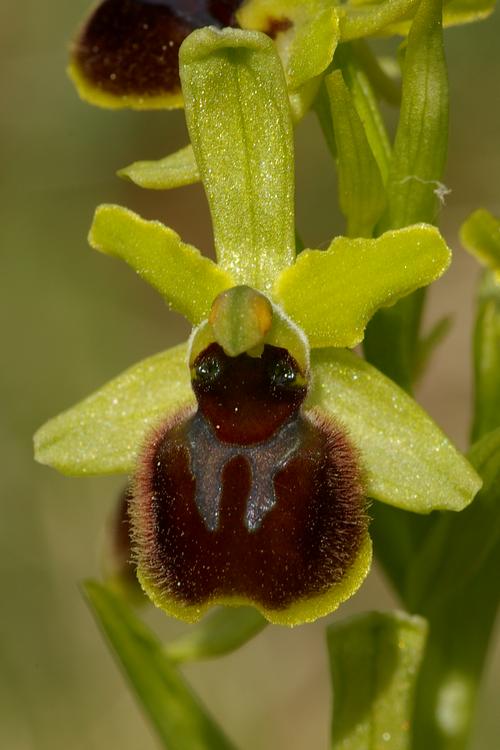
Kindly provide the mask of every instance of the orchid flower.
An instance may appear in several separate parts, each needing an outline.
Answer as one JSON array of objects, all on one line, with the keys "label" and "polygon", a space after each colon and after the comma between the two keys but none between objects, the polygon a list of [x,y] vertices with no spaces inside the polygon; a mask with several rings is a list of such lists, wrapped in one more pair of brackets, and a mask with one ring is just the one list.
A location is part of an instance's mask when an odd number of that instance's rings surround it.
[{"label": "orchid flower", "polygon": [[437,279],[450,263],[450,252],[435,226],[420,224],[388,232],[375,239],[336,237],[326,250],[307,249],[296,254],[294,222],[293,132],[287,82],[273,41],[258,31],[206,28],[193,32],[180,47],[180,82],[191,143],[212,216],[217,262],[213,262],[158,221],[147,221],[123,207],[108,205],[98,207],[89,236],[93,248],[124,260],[194,326],[189,341],[144,360],[41,428],[35,438],[37,460],[70,475],[126,474],[130,478],[132,539],[139,580],[152,601],[170,614],[192,623],[214,605],[251,604],[273,623],[291,625],[311,621],[334,610],[357,590],[370,568],[369,499],[419,513],[461,510],[472,500],[481,483],[474,470],[412,398],[354,352],[373,313]]}]

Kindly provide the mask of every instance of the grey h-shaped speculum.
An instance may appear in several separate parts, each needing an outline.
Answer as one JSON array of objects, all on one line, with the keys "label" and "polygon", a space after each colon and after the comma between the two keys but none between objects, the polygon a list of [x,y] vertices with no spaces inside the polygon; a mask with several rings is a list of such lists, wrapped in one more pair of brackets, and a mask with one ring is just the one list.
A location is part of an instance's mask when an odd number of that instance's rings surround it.
[{"label": "grey h-shaped speculum", "polygon": [[222,442],[206,419],[198,412],[191,422],[188,433],[188,440],[190,451],[191,470],[195,479],[195,501],[205,524],[210,531],[216,531],[219,525],[220,507],[222,492],[222,475],[224,468],[231,459],[241,456],[247,460],[250,467],[251,477],[250,491],[248,496],[244,521],[248,531],[257,531],[265,516],[273,507],[276,501],[274,478],[279,471],[283,469],[296,452],[300,442],[299,429],[296,418],[291,420],[278,430],[266,441],[249,445],[244,445]]}]

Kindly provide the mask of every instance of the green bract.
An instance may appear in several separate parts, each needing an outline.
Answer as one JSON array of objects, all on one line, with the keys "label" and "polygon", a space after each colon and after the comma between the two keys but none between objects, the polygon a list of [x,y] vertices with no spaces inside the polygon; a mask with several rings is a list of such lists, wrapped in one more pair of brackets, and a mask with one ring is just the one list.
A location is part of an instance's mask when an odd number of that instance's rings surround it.
[{"label": "green bract", "polygon": [[[102,251],[121,257],[157,289],[169,304],[197,325],[188,349],[181,345],[139,363],[88,398],[41,428],[35,438],[37,459],[69,474],[134,473],[137,457],[152,428],[169,420],[194,403],[188,363],[212,341],[220,342],[230,357],[247,348],[251,356],[259,357],[264,343],[287,349],[312,383],[305,409],[342,426],[358,452],[365,493],[382,502],[421,513],[439,509],[459,510],[468,504],[481,484],[475,472],[416,403],[393,383],[354,354],[341,348],[361,342],[366,324],[375,311],[439,277],[449,264],[449,251],[437,230],[424,224],[388,232],[375,240],[336,238],[326,251],[308,250],[295,259],[293,196],[292,126],[285,78],[273,43],[262,32],[207,28],[193,33],[182,46],[180,60],[187,121],[196,161],[210,204],[218,263],[212,263],[158,222],[146,222],[128,210],[108,205],[98,208],[90,234],[91,245]],[[295,624],[326,614],[355,592],[369,569],[371,546],[365,533],[356,559],[342,580],[323,593],[279,609],[259,607],[272,622]],[[153,599],[182,618],[182,607],[166,601],[141,578]],[[204,607],[186,613],[186,618],[197,620]],[[241,326],[235,326],[231,315],[240,318]],[[313,352],[309,362],[309,347],[323,347]],[[227,603],[249,603],[245,598]]]},{"label": "green bract", "polygon": [[370,237],[386,203],[386,196],[380,170],[367,137],[364,125],[357,111],[353,100],[340,70],[336,70],[325,79],[326,87],[328,93],[337,155],[340,207],[347,220],[347,235],[354,237]]},{"label": "green bract", "polygon": [[331,675],[334,691],[334,705],[331,740],[331,750],[355,750],[360,747],[366,750],[409,750],[411,739],[410,727],[413,710],[413,698],[420,664],[424,650],[427,632],[426,621],[419,617],[411,617],[402,613],[387,613],[371,612],[330,626],[327,631]]},{"label": "green bract", "polygon": [[[410,29],[402,65],[403,78],[400,115],[393,150],[388,163],[388,175],[386,183],[387,207],[377,227],[378,231],[398,228],[417,222],[435,223],[440,205],[447,190],[441,182],[447,148],[448,88],[442,29],[442,0],[423,0],[419,5]],[[368,359],[409,391],[413,386],[421,357],[420,326],[425,293],[421,291],[403,300],[392,308],[379,311],[368,326],[364,349]]]}]

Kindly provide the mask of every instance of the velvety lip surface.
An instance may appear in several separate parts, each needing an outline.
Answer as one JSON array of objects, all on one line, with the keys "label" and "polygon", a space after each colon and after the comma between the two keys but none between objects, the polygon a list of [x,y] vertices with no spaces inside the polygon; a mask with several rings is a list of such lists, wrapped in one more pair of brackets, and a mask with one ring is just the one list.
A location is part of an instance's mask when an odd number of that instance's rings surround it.
[{"label": "velvety lip surface", "polygon": [[[317,595],[342,580],[355,561],[366,533],[367,521],[356,453],[341,427],[300,408],[307,389],[300,382],[294,385],[296,363],[286,350],[266,345],[262,357],[228,357],[217,344],[209,346],[195,361],[193,387],[198,400],[198,410],[180,414],[155,432],[141,459],[131,510],[136,559],[142,575],[152,584],[161,598],[168,598],[188,606],[232,598],[245,599],[272,610],[284,609],[299,599]],[[245,438],[245,427],[251,432],[252,440]]]},{"label": "velvety lip surface", "polygon": [[87,81],[97,88],[117,96],[129,96],[152,97],[180,91],[178,60],[179,47],[184,39],[195,29],[210,25],[221,28],[225,26],[237,26],[234,15],[241,2],[194,0],[104,0],[93,13],[76,41],[73,54],[74,62]]}]

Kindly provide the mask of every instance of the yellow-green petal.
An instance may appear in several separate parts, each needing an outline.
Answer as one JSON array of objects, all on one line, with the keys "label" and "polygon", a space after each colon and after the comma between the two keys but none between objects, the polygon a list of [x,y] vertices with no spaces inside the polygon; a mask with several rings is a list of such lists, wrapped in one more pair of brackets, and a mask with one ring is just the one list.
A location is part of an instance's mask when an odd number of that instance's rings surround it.
[{"label": "yellow-green petal", "polygon": [[185,100],[186,118],[194,151],[211,210],[217,256],[222,267],[233,275],[237,284],[247,284],[263,291],[268,290],[278,272],[293,261],[295,253],[294,212],[293,137],[289,104],[283,70],[272,41],[262,33],[227,29],[221,31],[208,27],[192,34],[183,44],[180,52],[181,78]]},{"label": "yellow-green petal", "polygon": [[[446,28],[471,23],[485,19],[493,13],[496,5],[496,0],[451,0],[443,4],[443,26]],[[411,20],[404,20],[390,24],[384,28],[383,33],[388,35],[393,34],[406,35],[409,31],[411,24]]]},{"label": "yellow-green petal", "polygon": [[330,750],[409,750],[411,741],[411,722],[415,689],[427,635],[427,625],[425,619],[396,612],[370,612],[335,623],[327,628],[327,636],[334,701]]},{"label": "yellow-green petal", "polygon": [[182,314],[195,325],[207,317],[214,298],[221,292],[233,284],[230,274],[219,267],[209,259],[202,256],[196,248],[182,242],[178,234],[156,221],[147,221],[128,209],[113,205],[102,205],[97,209],[89,235],[89,242],[94,249],[125,260],[136,272],[162,295],[171,308]]},{"label": "yellow-green petal", "polygon": [[382,31],[386,27],[410,16],[419,4],[419,0],[386,0],[383,2],[366,4],[348,3],[341,5],[338,10],[340,19],[340,35],[342,42],[372,35]]},{"label": "yellow-green petal", "polygon": [[358,448],[364,474],[366,491],[369,496],[393,506],[421,513],[427,513],[433,510],[460,510],[469,504],[482,484],[475,471],[431,419],[410,396],[372,366],[347,350],[324,349],[312,352],[311,359],[313,386],[307,405],[316,407],[344,425],[354,444]]},{"label": "yellow-green petal", "polygon": [[257,30],[268,34],[274,39],[284,67],[289,86],[293,91],[325,71],[333,58],[339,35],[339,28],[337,10],[328,0],[246,0],[237,13],[237,18],[243,28]]},{"label": "yellow-green petal", "polygon": [[129,474],[134,471],[137,455],[147,434],[153,426],[171,417],[180,409],[194,403],[189,374],[186,345],[183,344],[146,359],[133,366],[72,408],[47,422],[35,435],[35,457],[38,462],[49,465],[65,474],[78,476],[122,473]]},{"label": "yellow-green petal", "polygon": [[191,144],[181,149],[159,160],[147,161],[137,161],[118,171],[119,176],[132,182],[140,187],[157,190],[164,190],[192,184],[199,182],[200,175]]},{"label": "yellow-green petal", "polygon": [[[392,0],[351,0],[343,8],[346,27],[344,33],[349,35],[370,36],[374,33],[385,36],[396,35],[406,36],[410,29],[413,17],[419,6],[419,2],[410,2],[410,6],[407,12],[402,12],[406,1],[396,2]],[[449,27],[465,24],[485,19],[493,13],[497,0],[450,0],[443,5],[443,27]],[[397,20],[387,20],[393,18]]]},{"label": "yellow-green petal", "polygon": [[436,228],[422,224],[395,231],[387,232],[377,239],[350,239],[338,236],[326,251],[306,250],[301,253],[292,267],[282,272],[275,285],[274,294],[286,312],[305,331],[312,347],[353,347],[363,339],[364,330],[369,320],[379,307],[391,305],[402,297],[438,278],[450,264],[450,251]]}]

